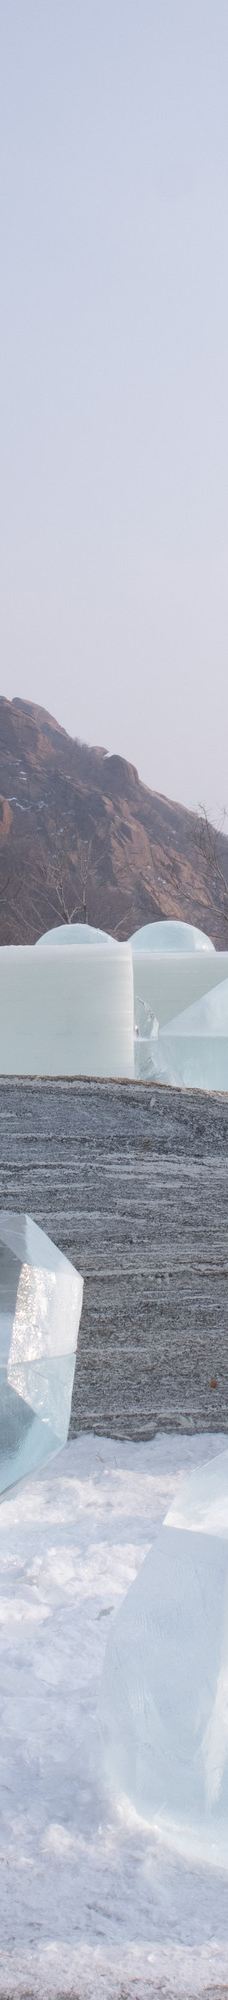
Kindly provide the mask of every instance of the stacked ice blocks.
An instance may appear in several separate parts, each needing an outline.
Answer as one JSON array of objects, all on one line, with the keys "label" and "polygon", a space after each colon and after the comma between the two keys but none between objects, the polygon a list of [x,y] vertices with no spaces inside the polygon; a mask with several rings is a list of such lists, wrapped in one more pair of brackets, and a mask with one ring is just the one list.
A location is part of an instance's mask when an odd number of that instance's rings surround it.
[{"label": "stacked ice blocks", "polygon": [[141,1080],[146,1077],[172,1084],[222,1090],[228,1088],[228,953],[216,952],[209,939],[192,926],[171,921],[165,921],[146,926],[132,938],[135,1018],[137,1029],[135,1044],[135,1073]]},{"label": "stacked ice blocks", "polygon": [[55,938],[55,949],[48,940],[41,940],[39,949],[33,946],[0,947],[0,1074],[102,1077],[132,1077],[134,1073],[133,1000],[133,978],[131,945],[117,944],[116,940],[93,941],[93,934],[76,944],[72,926],[67,931],[67,945]]}]

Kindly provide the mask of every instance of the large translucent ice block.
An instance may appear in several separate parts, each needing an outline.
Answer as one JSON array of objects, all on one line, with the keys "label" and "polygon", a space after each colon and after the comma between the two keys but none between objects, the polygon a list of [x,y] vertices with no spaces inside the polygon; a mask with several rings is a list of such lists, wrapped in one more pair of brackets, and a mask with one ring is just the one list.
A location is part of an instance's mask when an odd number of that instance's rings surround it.
[{"label": "large translucent ice block", "polygon": [[228,1656],[228,1452],[185,1481],[163,1527],[113,1623],[107,1647],[101,1693],[100,1712],[106,1770],[112,1789],[128,1796],[139,1813],[159,1827],[177,1845],[228,1866],[228,1735],[227,1712]]},{"label": "large translucent ice block", "polygon": [[228,1090],[228,978],[205,994],[198,1003],[185,1010],[162,1029],[153,1052],[155,1067],[154,1072],[158,1079],[178,1085],[215,1090]]},{"label": "large translucent ice block", "polygon": [[4,1212],[0,1213],[0,1492],[39,1465],[66,1442],[69,1424],[77,1342],[82,1307],[83,1283],[81,1276],[28,1215]]},{"label": "large translucent ice block", "polygon": [[132,1077],[134,1072],[133,1027],[134,1023],[132,954],[130,946],[113,942],[74,945],[72,938],[70,944],[54,949],[49,943],[45,949],[23,946],[0,948],[0,1073],[27,1075],[118,1077]]}]

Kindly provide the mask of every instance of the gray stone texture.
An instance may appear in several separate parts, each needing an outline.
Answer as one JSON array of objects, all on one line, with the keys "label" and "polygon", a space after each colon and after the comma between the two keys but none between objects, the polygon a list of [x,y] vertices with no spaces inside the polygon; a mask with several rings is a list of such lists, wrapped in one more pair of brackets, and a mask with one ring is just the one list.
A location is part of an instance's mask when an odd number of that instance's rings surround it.
[{"label": "gray stone texture", "polygon": [[78,1346],[71,1420],[71,1435],[82,1429],[135,1438],[151,1437],[157,1429],[228,1429],[228,1098],[141,1084],[60,1080],[2,1079],[0,1086],[0,1207],[27,1209],[84,1274],[84,1300]]}]

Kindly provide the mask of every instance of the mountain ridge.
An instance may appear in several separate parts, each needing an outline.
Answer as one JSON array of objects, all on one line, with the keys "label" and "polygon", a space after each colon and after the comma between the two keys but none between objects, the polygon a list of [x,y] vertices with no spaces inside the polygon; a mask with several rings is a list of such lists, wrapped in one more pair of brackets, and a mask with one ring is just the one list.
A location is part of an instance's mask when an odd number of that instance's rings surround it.
[{"label": "mountain ridge", "polygon": [[228,935],[228,840],[222,834],[207,841],[199,816],[186,807],[147,787],[139,777],[136,767],[121,756],[73,737],[40,705],[15,696],[11,702],[0,696],[0,943],[31,941],[58,922],[67,921],[74,914],[124,938],[145,922],[166,916],[179,917],[206,930],[219,949],[226,946]]}]

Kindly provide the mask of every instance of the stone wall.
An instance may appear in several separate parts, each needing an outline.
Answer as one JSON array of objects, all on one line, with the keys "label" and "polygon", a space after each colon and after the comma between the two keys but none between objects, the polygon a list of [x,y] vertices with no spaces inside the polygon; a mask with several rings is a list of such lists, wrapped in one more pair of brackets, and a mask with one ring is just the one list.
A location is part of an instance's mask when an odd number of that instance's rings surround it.
[{"label": "stone wall", "polygon": [[83,1272],[85,1281],[83,1310],[75,1375],[71,1430],[92,1429],[118,1436],[149,1437],[159,1428],[228,1429],[228,1098],[127,1083],[2,1079],[0,1084],[0,1206],[28,1209]]}]

